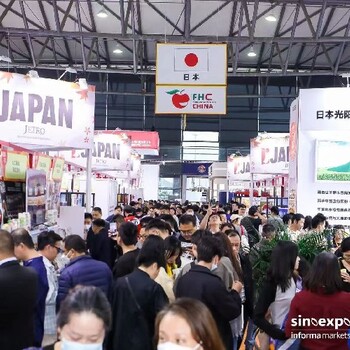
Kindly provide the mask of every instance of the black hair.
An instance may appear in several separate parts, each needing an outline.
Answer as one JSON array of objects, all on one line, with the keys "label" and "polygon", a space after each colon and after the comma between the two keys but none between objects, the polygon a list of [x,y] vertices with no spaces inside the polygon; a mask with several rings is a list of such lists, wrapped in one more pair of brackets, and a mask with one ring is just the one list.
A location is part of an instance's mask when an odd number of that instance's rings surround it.
[{"label": "black hair", "polygon": [[95,226],[104,228],[106,224],[105,221],[106,220],[101,219],[97,219],[93,221],[92,224],[92,225],[96,225]]},{"label": "black hair", "polygon": [[238,207],[239,209],[242,208],[246,209],[246,205],[242,203],[237,205],[239,206]]},{"label": "black hair", "polygon": [[304,257],[300,256],[300,259],[298,269],[297,271],[299,276],[304,280],[305,278],[308,274],[310,270],[311,266],[310,264]]},{"label": "black hair", "polygon": [[91,219],[93,219],[91,213],[84,213],[84,220],[89,219],[93,220]]},{"label": "black hair", "polygon": [[215,256],[222,257],[223,253],[221,245],[219,239],[215,237],[211,236],[205,236],[198,242],[197,247],[198,261],[203,261],[207,263],[210,263]]},{"label": "black hair", "polygon": [[292,223],[297,222],[298,222],[302,219],[304,219],[304,215],[303,215],[299,213],[295,213],[297,214],[293,214],[292,217]]},{"label": "black hair", "polygon": [[173,231],[177,232],[179,231],[177,223],[173,216],[170,214],[164,214],[159,216],[159,219],[163,220],[168,223],[171,227]]},{"label": "black hair", "polygon": [[131,206],[126,205],[124,208],[124,213],[126,217],[126,214],[131,214],[133,215],[135,211],[135,209]]},{"label": "black hair", "polygon": [[120,226],[118,230],[119,235],[121,239],[126,246],[135,245],[137,242],[137,237],[138,233],[137,230],[137,226],[131,222],[125,222],[120,225]]},{"label": "black hair", "polygon": [[91,210],[99,213],[102,215],[102,209],[99,207],[95,207]]},{"label": "black hair", "polygon": [[123,210],[122,206],[120,205],[116,205],[118,206],[115,206],[114,210],[120,209]]},{"label": "black hair", "polygon": [[262,236],[266,238],[269,238],[274,236],[276,232],[276,228],[271,224],[264,224],[262,228]]},{"label": "black hair", "polygon": [[197,230],[192,234],[191,239],[191,243],[197,245],[202,238],[206,236],[212,236],[212,235],[211,231],[207,230]]},{"label": "black hair", "polygon": [[181,255],[182,251],[181,247],[181,243],[179,239],[175,236],[168,236],[170,237],[166,237],[164,241],[165,251],[167,258],[169,258],[176,255]]},{"label": "black hair", "polygon": [[308,215],[304,217],[306,218],[305,219],[303,229],[306,230],[311,230],[312,228],[312,216]]},{"label": "black hair", "polygon": [[170,205],[165,204],[163,205],[162,205],[160,209],[163,210],[170,210]]},{"label": "black hair", "polygon": [[0,230],[0,253],[4,254],[13,255],[14,255],[14,241],[12,236],[9,232],[4,230]]},{"label": "black hair", "polygon": [[144,242],[137,258],[137,266],[143,266],[148,267],[155,263],[160,267],[166,267],[164,241],[161,237],[154,235],[150,235]]},{"label": "black hair", "polygon": [[117,214],[113,216],[112,221],[113,222],[117,223],[121,223],[125,222],[124,217],[124,216],[120,214]]},{"label": "black hair", "polygon": [[81,237],[78,235],[68,235],[64,240],[65,249],[68,251],[69,251],[72,249],[74,249],[77,253],[81,254],[82,253],[86,253],[86,244],[82,237]]},{"label": "black hair", "polygon": [[270,210],[271,212],[272,213],[276,215],[279,215],[279,210],[278,206],[272,206]]},{"label": "black hair", "polygon": [[317,228],[318,225],[324,222],[326,222],[326,217],[322,214],[320,213],[316,215],[312,218],[312,227],[313,229]]},{"label": "black hair", "polygon": [[190,215],[184,214],[185,215],[181,215],[179,219],[179,223],[180,225],[183,224],[181,225],[192,224],[194,226],[196,226],[196,217],[194,215]]},{"label": "black hair", "polygon": [[333,294],[337,292],[342,290],[342,281],[340,273],[339,265],[337,257],[333,254],[329,252],[322,252],[316,256],[311,267],[311,269],[305,281],[305,287],[312,292],[316,293],[327,294]]},{"label": "black hair", "polygon": [[146,227],[146,230],[149,230],[154,228],[159,230],[163,232],[167,231],[170,236],[172,232],[170,225],[166,222],[157,218],[158,219],[154,219],[149,222]]},{"label": "black hair", "polygon": [[258,207],[256,206],[251,206],[248,211],[248,215],[253,216],[258,212]]},{"label": "black hair", "polygon": [[269,281],[281,287],[282,292],[286,292],[286,289],[290,287],[290,280],[293,275],[296,260],[298,256],[298,246],[294,242],[288,241],[278,241],[276,247],[272,250],[270,267],[269,267],[267,276]]},{"label": "black hair", "polygon": [[140,219],[140,225],[142,228],[147,226],[149,222],[153,220],[154,218],[150,216],[146,216]]},{"label": "black hair", "polygon": [[344,239],[341,244],[340,249],[342,253],[349,251],[350,251],[350,237],[348,237]]},{"label": "black hair", "polygon": [[57,316],[57,326],[62,329],[65,325],[69,323],[72,314],[80,314],[86,312],[94,314],[98,318],[102,320],[106,331],[110,329],[112,322],[112,318],[111,307],[105,295],[100,288],[93,286],[84,286],[78,285],[72,289],[62,302],[60,305],[60,310]]},{"label": "black hair", "polygon": [[292,220],[293,216],[292,214],[287,214],[283,215],[282,219],[284,224],[287,225],[288,225],[290,220]]},{"label": "black hair", "polygon": [[38,236],[37,243],[37,247],[39,251],[44,249],[46,245],[55,246],[55,243],[59,241],[62,241],[62,237],[58,234],[53,231],[42,231]]},{"label": "black hair", "polygon": [[232,223],[230,222],[225,222],[221,224],[220,229],[221,231],[226,227],[230,228],[228,229],[233,229],[234,227]]},{"label": "black hair", "polygon": [[17,246],[21,244],[21,243],[25,245],[26,247],[30,249],[34,249],[34,244],[33,240],[28,231],[22,228],[20,228],[11,232],[12,238],[13,236],[14,245]]}]

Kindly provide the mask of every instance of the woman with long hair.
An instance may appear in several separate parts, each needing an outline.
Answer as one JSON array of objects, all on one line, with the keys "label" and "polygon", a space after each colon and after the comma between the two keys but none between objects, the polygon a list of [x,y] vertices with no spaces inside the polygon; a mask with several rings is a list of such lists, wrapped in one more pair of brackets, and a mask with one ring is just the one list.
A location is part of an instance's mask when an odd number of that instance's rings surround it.
[{"label": "woman with long hair", "polygon": [[[281,329],[288,314],[291,302],[297,291],[297,272],[299,264],[298,248],[296,244],[290,241],[279,241],[274,249],[272,250],[270,267],[269,267],[266,278],[259,292],[258,298],[254,312],[254,323],[268,336],[278,340],[286,340],[287,338],[284,331]],[[268,340],[264,335],[262,339]]]},{"label": "woman with long hair", "polygon": [[[327,252],[322,252],[315,258],[310,271],[305,280],[304,286],[304,290],[297,294],[292,301],[286,325],[286,334],[289,338],[294,334],[303,334],[306,336],[301,336],[301,341],[299,349],[315,349],[344,350],[348,349],[347,341],[348,335],[350,308],[350,294],[346,292],[342,291],[342,281],[337,258],[334,254]],[[340,320],[336,327],[329,321]],[[322,324],[319,320],[328,321]],[[314,335],[323,335],[318,337]]]},{"label": "woman with long hair", "polygon": [[224,346],[221,339],[215,322],[208,308],[203,303],[198,300],[187,298],[180,298],[163,309],[158,315],[156,319],[155,332],[155,342],[157,346],[157,350],[225,350]]}]

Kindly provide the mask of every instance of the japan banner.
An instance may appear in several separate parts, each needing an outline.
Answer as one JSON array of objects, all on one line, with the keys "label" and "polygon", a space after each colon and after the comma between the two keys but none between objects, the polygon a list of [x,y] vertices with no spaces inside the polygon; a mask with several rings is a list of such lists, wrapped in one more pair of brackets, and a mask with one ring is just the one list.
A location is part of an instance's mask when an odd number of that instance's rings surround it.
[{"label": "japan banner", "polygon": [[174,71],[187,72],[185,71],[207,72],[209,69],[209,56],[207,48],[174,48]]}]

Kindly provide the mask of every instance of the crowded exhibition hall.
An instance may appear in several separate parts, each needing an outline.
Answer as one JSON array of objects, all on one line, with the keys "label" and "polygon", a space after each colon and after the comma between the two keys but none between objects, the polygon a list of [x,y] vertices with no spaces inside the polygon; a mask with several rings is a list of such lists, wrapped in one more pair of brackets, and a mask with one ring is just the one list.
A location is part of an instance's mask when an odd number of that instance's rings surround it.
[{"label": "crowded exhibition hall", "polygon": [[0,0],[0,350],[350,350],[350,0]]}]

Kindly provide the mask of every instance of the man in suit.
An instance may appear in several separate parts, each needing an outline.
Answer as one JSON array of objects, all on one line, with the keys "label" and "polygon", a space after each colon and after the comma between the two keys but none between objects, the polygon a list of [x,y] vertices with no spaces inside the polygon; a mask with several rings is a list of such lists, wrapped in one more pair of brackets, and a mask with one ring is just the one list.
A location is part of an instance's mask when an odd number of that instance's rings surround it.
[{"label": "man in suit", "polygon": [[239,316],[241,312],[241,299],[239,293],[242,288],[242,284],[238,281],[233,283],[231,291],[227,291],[226,287],[220,278],[212,273],[211,271],[217,268],[219,258],[222,254],[220,244],[216,238],[212,236],[205,236],[198,242],[197,249],[197,254],[198,264],[192,266],[189,272],[179,278],[175,294],[176,298],[187,297],[202,301],[210,310],[216,322],[223,341],[227,349],[232,349],[233,345],[231,329],[229,322]]},{"label": "man in suit", "polygon": [[0,230],[0,349],[13,350],[20,350],[34,345],[34,314],[36,305],[37,283],[37,276],[34,270],[20,266],[14,254],[14,243],[11,234],[4,230]]}]

